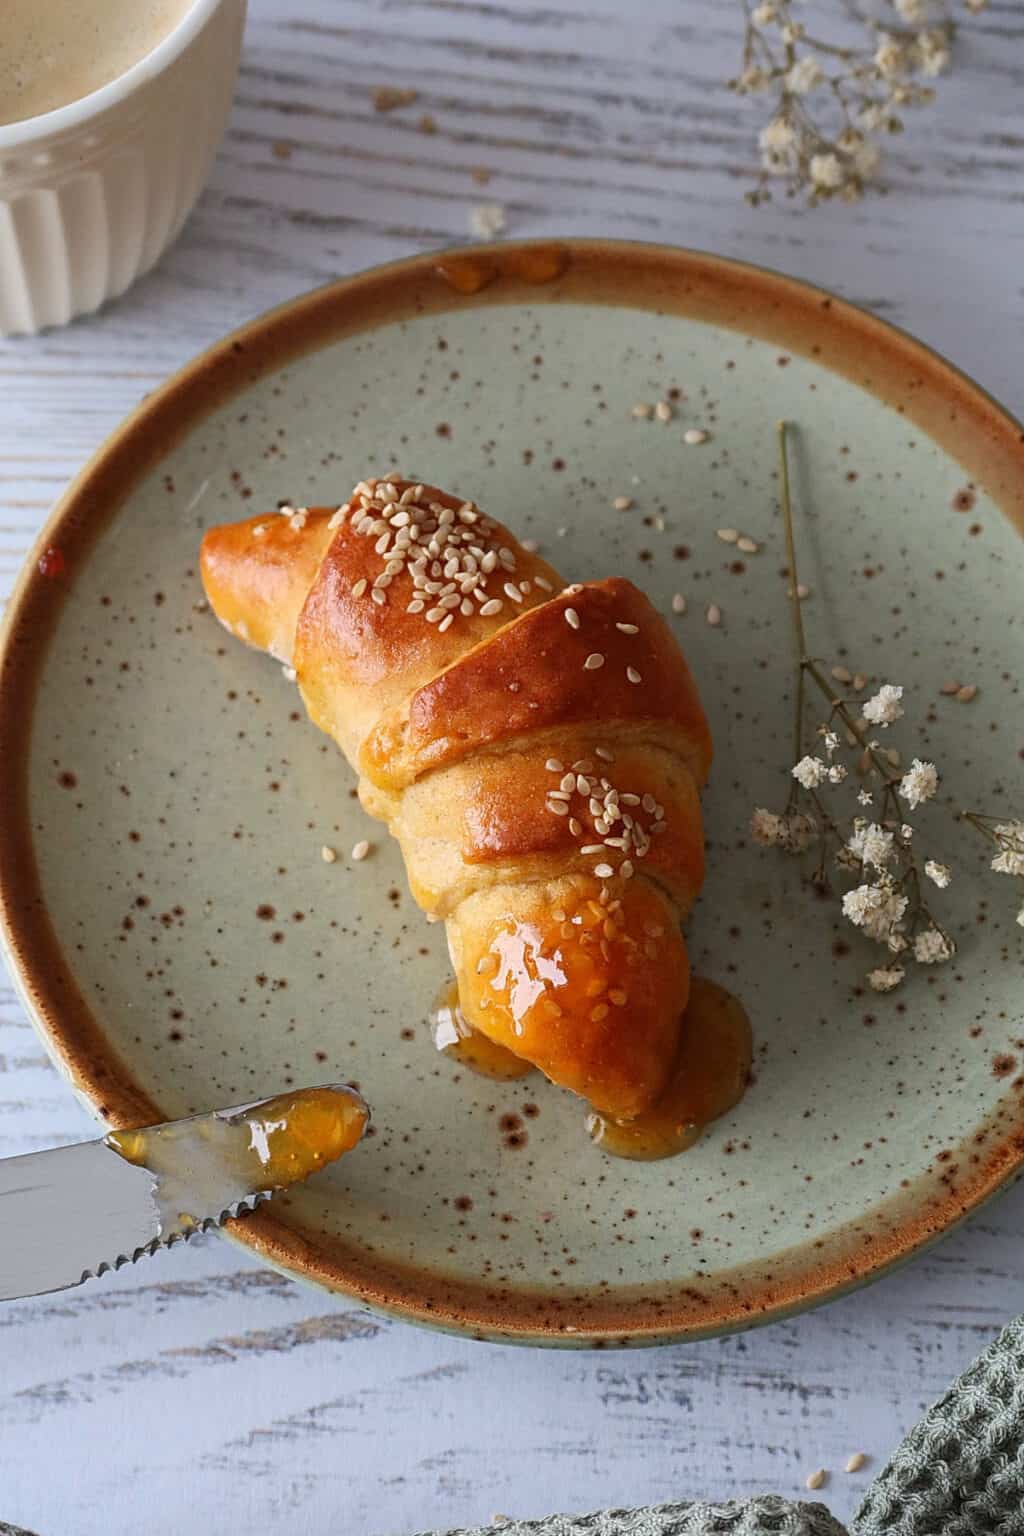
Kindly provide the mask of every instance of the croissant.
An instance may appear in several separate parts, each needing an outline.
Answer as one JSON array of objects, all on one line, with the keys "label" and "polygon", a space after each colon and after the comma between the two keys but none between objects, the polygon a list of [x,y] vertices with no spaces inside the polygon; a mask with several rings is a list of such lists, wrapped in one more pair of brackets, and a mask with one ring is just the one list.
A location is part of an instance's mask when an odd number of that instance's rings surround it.
[{"label": "croissant", "polygon": [[694,681],[668,626],[637,587],[620,577],[566,586],[551,566],[475,505],[437,489],[393,476],[360,482],[342,507],[291,509],[209,529],[202,542],[201,576],[211,608],[231,633],[292,669],[309,715],[336,742],[358,773],[361,803],[399,840],[413,897],[431,917],[445,920],[462,1013],[468,1024],[610,1116],[628,1120],[655,1102],[673,1066],[689,991],[688,955],[680,927],[703,882],[704,856],[699,797],[711,760],[710,734]]}]

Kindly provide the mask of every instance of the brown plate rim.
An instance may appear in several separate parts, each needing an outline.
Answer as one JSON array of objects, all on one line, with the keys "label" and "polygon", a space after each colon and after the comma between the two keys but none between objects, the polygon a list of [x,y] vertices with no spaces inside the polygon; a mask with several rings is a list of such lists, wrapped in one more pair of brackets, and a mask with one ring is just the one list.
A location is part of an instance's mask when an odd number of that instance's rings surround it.
[{"label": "brown plate rim", "polygon": [[[75,562],[137,484],[192,427],[263,374],[334,340],[415,315],[490,303],[596,302],[688,316],[771,341],[859,384],[914,422],[956,459],[1024,534],[1024,428],[980,386],[921,341],[837,296],[773,270],[696,250],[615,240],[571,238],[431,252],[375,267],[300,295],[260,315],[201,353],[143,401],[103,443],[55,504],[14,587],[0,630],[0,762],[5,764],[0,824],[0,941],[30,1017],[55,1063],[91,1111],[108,1126],[140,1125],[163,1118],[160,1109],[128,1072],[77,988],[42,901],[27,814],[27,766],[35,685],[51,634],[61,585],[41,576],[37,563],[47,547],[60,547],[72,582]],[[750,1265],[702,1284],[553,1297],[545,1292],[503,1291],[373,1259],[339,1242],[325,1255],[316,1239],[281,1217],[281,1202],[228,1225],[231,1236],[273,1266],[392,1316],[481,1338],[540,1344],[651,1344],[711,1336],[792,1315],[875,1279],[937,1239],[1016,1177],[1024,1166],[1024,1123],[1007,1120],[994,1130],[986,1152],[959,1181],[932,1182],[870,1211],[877,1230],[847,1222],[818,1251],[799,1245],[767,1272]],[[482,274],[483,284],[470,293],[463,284]]]}]

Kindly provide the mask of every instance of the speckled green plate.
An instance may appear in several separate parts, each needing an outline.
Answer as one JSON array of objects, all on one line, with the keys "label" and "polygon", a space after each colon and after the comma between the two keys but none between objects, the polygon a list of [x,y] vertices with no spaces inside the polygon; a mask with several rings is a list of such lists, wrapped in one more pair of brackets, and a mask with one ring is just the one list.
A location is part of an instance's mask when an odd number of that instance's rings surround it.
[{"label": "speckled green plate", "polygon": [[[1024,441],[1019,427],[950,365],[869,315],[775,274],[684,251],[586,241],[414,259],[332,285],[267,315],[207,353],[146,401],[79,476],[54,513],[9,609],[0,697],[0,874],[6,941],[28,1008],[56,1060],[94,1111],[115,1125],[169,1117],[319,1079],[356,1078],[373,1107],[376,1135],[344,1163],[235,1229],[268,1262],[407,1318],[495,1338],[545,1342],[651,1342],[723,1331],[818,1302],[908,1256],[1018,1172],[1024,1149],[1020,943],[1009,882],[986,873],[986,850],[937,803],[920,816],[921,832],[959,871],[940,908],[961,941],[957,960],[880,999],[862,985],[876,954],[800,882],[796,864],[748,842],[750,807],[784,801],[791,750],[791,669],[774,440],[776,418],[791,419],[807,619],[816,654],[906,686],[908,716],[893,743],[940,763],[946,801],[1000,810],[1020,783],[1024,732],[1020,696]],[[757,1078],[745,1100],[685,1157],[653,1165],[610,1161],[587,1141],[581,1104],[537,1078],[505,1086],[465,1076],[433,1051],[424,1020],[446,968],[442,929],[427,926],[406,892],[398,851],[362,816],[348,768],[304,716],[281,668],[228,639],[201,605],[195,555],[203,528],[279,502],[337,502],[366,470],[394,463],[467,494],[538,541],[569,579],[628,574],[667,612],[677,590],[690,606],[673,621],[702,688],[718,752],[706,803],[709,877],[689,930],[695,968],[738,991],[754,1020]],[[377,846],[365,864],[321,862],[322,843],[344,850],[369,835]],[[726,523],[755,537],[762,552],[742,557],[715,537]],[[672,422],[633,420],[631,406],[677,397]],[[938,694],[948,676],[980,686],[969,706]],[[683,441],[693,425],[711,433],[699,447]],[[717,630],[703,620],[710,601],[724,614]]]}]

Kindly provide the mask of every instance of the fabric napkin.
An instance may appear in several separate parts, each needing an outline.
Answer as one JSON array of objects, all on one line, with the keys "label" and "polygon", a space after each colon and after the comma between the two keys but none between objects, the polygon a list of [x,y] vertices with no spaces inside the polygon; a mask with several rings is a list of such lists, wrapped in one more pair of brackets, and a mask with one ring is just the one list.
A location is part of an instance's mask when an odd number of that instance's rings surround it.
[{"label": "fabric napkin", "polygon": [[715,1504],[697,1501],[574,1516],[558,1515],[539,1520],[512,1521],[468,1531],[448,1532],[447,1536],[574,1536],[1024,1536],[1024,1319],[1018,1319],[977,1359],[913,1429],[869,1489],[848,1533],[821,1503],[793,1502],[773,1495]]}]

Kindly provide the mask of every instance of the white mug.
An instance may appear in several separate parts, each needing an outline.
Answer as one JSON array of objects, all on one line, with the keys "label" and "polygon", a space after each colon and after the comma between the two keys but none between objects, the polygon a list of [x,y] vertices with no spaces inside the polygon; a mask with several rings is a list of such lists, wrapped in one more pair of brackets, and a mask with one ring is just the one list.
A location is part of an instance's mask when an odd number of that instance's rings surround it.
[{"label": "white mug", "polygon": [[120,76],[86,96],[43,114],[0,126],[0,336],[33,332],[93,312],[151,268],[181,229],[204,184],[231,109],[247,0],[197,0],[151,52]]}]

